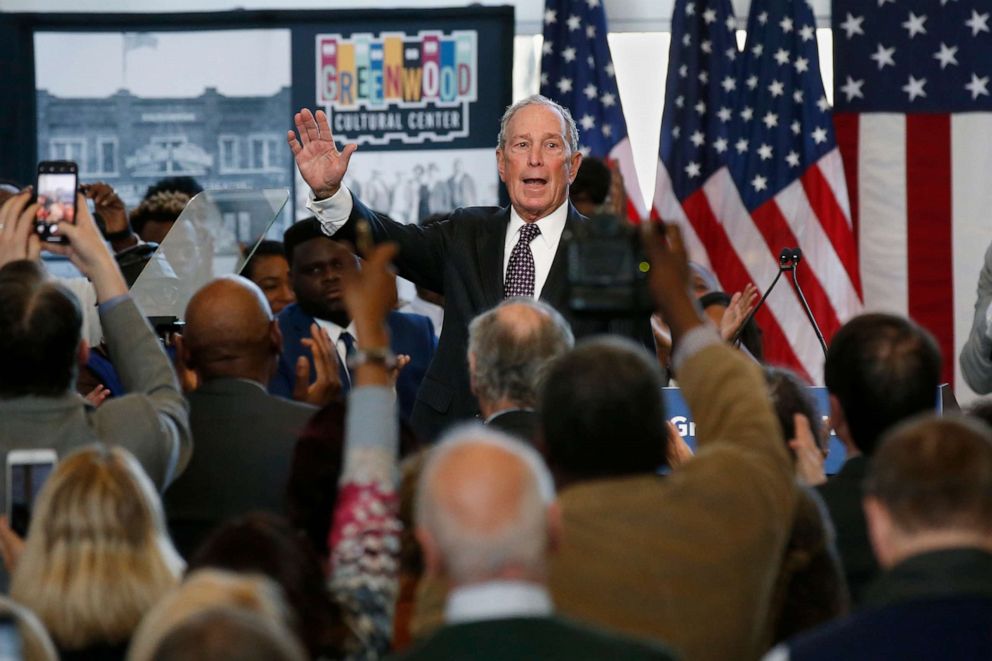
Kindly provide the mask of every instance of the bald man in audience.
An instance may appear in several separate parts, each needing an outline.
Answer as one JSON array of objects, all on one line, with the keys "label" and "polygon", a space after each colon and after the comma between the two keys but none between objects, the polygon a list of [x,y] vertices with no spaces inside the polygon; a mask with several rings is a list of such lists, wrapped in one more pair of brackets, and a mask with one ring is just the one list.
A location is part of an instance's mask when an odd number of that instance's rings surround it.
[{"label": "bald man in audience", "polygon": [[521,297],[507,299],[495,308],[476,317],[469,326],[468,359],[472,392],[476,396],[484,423],[507,432],[523,440],[534,442],[538,419],[535,411],[537,382],[547,365],[554,359],[568,351],[574,344],[573,334],[567,322],[554,308],[543,302]]},{"label": "bald man in audience", "polygon": [[861,610],[847,619],[834,622],[792,640],[769,653],[767,660],[783,661],[789,658],[802,661],[905,659],[992,659],[992,432],[979,422],[960,418],[941,418],[931,414],[897,427],[883,438],[867,470],[862,503],[872,546],[882,572],[866,590]]},{"label": "bald man in audience", "polygon": [[547,555],[559,544],[560,522],[551,477],[535,450],[503,434],[476,425],[456,430],[430,453],[419,482],[416,507],[417,531],[428,573],[448,580],[450,587],[445,612],[445,626],[413,647],[401,658],[410,659],[674,659],[662,646],[638,642],[557,617],[546,585]]},{"label": "bald man in audience", "polygon": [[200,386],[188,395],[195,452],[186,472],[166,491],[165,506],[170,528],[177,546],[184,555],[189,555],[212,527],[230,517],[258,509],[280,512],[295,438],[314,412],[316,407],[267,394],[265,386],[275,369],[283,339],[263,293],[253,282],[239,276],[231,276],[211,281],[193,296],[186,309],[186,325],[181,351],[184,362],[196,373]]}]

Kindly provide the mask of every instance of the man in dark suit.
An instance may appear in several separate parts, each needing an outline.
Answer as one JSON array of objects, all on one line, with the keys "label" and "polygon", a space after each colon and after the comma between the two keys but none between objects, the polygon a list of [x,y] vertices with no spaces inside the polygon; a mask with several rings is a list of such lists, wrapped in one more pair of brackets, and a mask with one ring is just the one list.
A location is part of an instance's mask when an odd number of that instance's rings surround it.
[{"label": "man in dark suit", "polygon": [[843,564],[852,602],[858,604],[865,588],[877,573],[878,567],[870,547],[863,510],[861,484],[867,471],[868,463],[882,434],[896,424],[916,414],[934,409],[940,373],[940,353],[934,340],[927,331],[908,319],[888,314],[865,314],[851,320],[834,335],[825,360],[825,383],[830,396],[831,424],[845,448],[847,458],[840,471],[818,489],[826,504],[836,529],[836,543]]},{"label": "man in dark suit", "polygon": [[476,317],[469,326],[468,360],[472,392],[476,396],[485,424],[507,432],[525,441],[534,443],[538,424],[538,416],[535,411],[537,380],[549,362],[568,351],[575,344],[569,325],[560,314],[543,302],[519,297],[506,300],[495,308]]},{"label": "man in dark suit", "polygon": [[[310,360],[314,333],[318,328],[325,333],[332,358],[336,358],[341,394],[346,394],[350,387],[351,376],[346,364],[348,356],[354,353],[354,333],[352,323],[342,301],[342,275],[359,267],[358,260],[348,247],[324,234],[317,219],[307,219],[294,224],[284,234],[285,253],[290,265],[290,275],[297,302],[286,307],[278,317],[283,339],[282,353],[277,371],[269,385],[270,392],[277,395],[299,399],[298,392],[307,383],[313,383],[318,377],[319,359]],[[401,417],[409,420],[419,386],[434,354],[436,343],[433,325],[429,319],[421,315],[392,312],[388,317],[391,350],[397,356],[409,356],[409,362],[400,370],[396,385]]]},{"label": "man in dark suit", "polygon": [[214,526],[230,517],[260,509],[283,512],[283,498],[296,436],[317,409],[306,403],[290,401],[267,393],[264,386],[274,371],[282,342],[279,328],[260,289],[245,278],[232,276],[211,281],[195,294],[186,308],[186,325],[181,350],[184,361],[196,373],[200,386],[188,396],[195,453],[186,471],[166,492],[164,502],[169,525],[178,549],[188,557]]},{"label": "man in dark suit", "polygon": [[466,359],[468,321],[509,296],[521,295],[543,299],[558,310],[567,310],[568,288],[564,245],[581,217],[567,201],[567,192],[581,161],[577,129],[568,110],[541,96],[532,96],[510,107],[503,116],[496,153],[497,167],[512,204],[507,208],[475,207],[456,209],[447,220],[425,227],[400,224],[370,210],[341,183],[356,145],[337,150],[325,113],[303,110],[294,117],[298,134],[289,131],[288,139],[301,175],[312,189],[308,203],[328,234],[353,240],[359,221],[367,222],[375,241],[392,240],[401,246],[396,262],[400,275],[445,297],[445,322],[436,355],[421,386],[411,422],[422,438],[433,438],[450,423],[478,414],[478,406],[470,390]]},{"label": "man in dark suit", "polygon": [[551,477],[535,450],[498,432],[476,427],[459,432],[438,445],[427,458],[417,489],[416,530],[428,574],[449,580],[444,626],[408,650],[403,659],[668,659],[674,656],[661,646],[639,642],[555,616],[546,583],[547,555],[560,541],[560,520]]},{"label": "man in dark suit", "polygon": [[874,456],[865,481],[863,505],[872,546],[883,571],[865,593],[861,610],[854,615],[799,636],[773,651],[767,658],[804,660],[953,659],[992,659],[992,432],[976,421],[930,416],[902,425],[887,435]]}]

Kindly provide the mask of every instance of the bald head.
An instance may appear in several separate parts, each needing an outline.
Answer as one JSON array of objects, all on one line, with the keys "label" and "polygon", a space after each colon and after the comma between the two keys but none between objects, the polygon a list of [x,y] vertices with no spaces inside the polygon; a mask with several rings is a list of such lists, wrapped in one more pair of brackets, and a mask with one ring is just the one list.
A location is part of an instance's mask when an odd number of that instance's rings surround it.
[{"label": "bald head", "polygon": [[202,287],[190,300],[186,309],[184,337],[184,349],[187,361],[203,378],[232,377],[267,381],[274,359],[278,354],[280,343],[278,331],[265,296],[255,284],[241,276],[228,276],[211,281]]},{"label": "bald head", "polygon": [[553,485],[540,457],[530,448],[504,435],[473,424],[456,431],[432,450],[422,473],[417,500],[417,521],[429,568],[446,574],[456,584],[511,577],[535,580],[543,579],[546,555],[549,545],[549,511],[553,502]]},{"label": "bald head", "polygon": [[559,313],[545,303],[525,298],[510,298],[491,310],[476,317],[470,324],[468,349],[473,391],[477,397],[484,414],[488,415],[501,407],[533,408],[536,403],[537,384],[549,362],[568,351],[574,344],[574,338],[568,324]]}]

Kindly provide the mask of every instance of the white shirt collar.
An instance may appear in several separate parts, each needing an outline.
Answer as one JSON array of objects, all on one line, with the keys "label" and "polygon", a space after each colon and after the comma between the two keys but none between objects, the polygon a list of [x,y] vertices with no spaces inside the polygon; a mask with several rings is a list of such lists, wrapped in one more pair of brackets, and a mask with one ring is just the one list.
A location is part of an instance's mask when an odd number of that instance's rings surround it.
[{"label": "white shirt collar", "polygon": [[[540,228],[541,234],[534,240],[543,242],[546,247],[552,249],[556,249],[564,229],[568,214],[568,200],[566,199],[561,205],[548,215],[534,222]],[[507,231],[507,242],[511,247],[516,244],[519,230],[526,223],[511,204],[510,211],[510,219]]]},{"label": "white shirt collar", "polygon": [[314,319],[317,324],[326,331],[332,343],[336,345],[342,332],[346,330],[354,337],[355,337],[354,321],[350,322],[346,329],[333,322],[315,317]]},{"label": "white shirt collar", "polygon": [[545,617],[553,614],[553,605],[549,592],[543,585],[525,581],[496,580],[487,582],[459,587],[450,592],[447,599],[445,611],[445,621],[449,624],[516,617]]}]

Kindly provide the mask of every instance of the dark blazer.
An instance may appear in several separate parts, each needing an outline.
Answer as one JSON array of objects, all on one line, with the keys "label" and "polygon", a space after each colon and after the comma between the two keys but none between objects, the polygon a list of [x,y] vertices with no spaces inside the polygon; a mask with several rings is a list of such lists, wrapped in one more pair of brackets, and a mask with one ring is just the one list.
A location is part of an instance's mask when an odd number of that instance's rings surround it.
[{"label": "dark blazer", "polygon": [[[431,440],[452,423],[478,415],[478,405],[470,390],[467,361],[468,324],[475,316],[496,306],[503,300],[503,270],[505,234],[510,215],[509,207],[468,207],[454,210],[446,220],[426,227],[401,224],[368,209],[353,195],[353,209],[347,223],[336,233],[336,237],[354,240],[358,219],[367,220],[375,241],[396,241],[401,249],[395,261],[400,275],[425,288],[445,296],[444,322],[435,357],[428,369],[414,407],[411,424],[423,440]],[[573,326],[576,336],[585,335],[568,314],[568,288],[566,256],[570,230],[585,219],[570,204],[565,227],[558,250],[541,294],[542,299],[564,314]]]},{"label": "dark blazer", "polygon": [[178,549],[187,557],[214,526],[228,518],[259,509],[279,513],[284,511],[284,496],[296,437],[317,409],[310,405],[288,400],[268,394],[260,384],[243,379],[223,378],[209,381],[188,395],[194,450],[193,457],[185,472],[166,491],[164,501],[169,526]]},{"label": "dark blazer", "polygon": [[677,658],[674,654],[662,646],[610,633],[557,617],[531,617],[489,620],[444,626],[426,639],[416,644],[405,653],[395,658],[407,660],[461,659],[477,661],[520,659],[540,659],[546,661],[601,660],[667,660]]},{"label": "dark blazer", "polygon": [[536,435],[538,430],[539,416],[534,410],[526,409],[512,409],[497,413],[486,422],[487,426],[503,431],[532,445],[536,445]]},{"label": "dark blazer", "polygon": [[827,507],[836,531],[836,546],[842,562],[852,604],[856,606],[861,602],[864,590],[876,576],[879,570],[869,541],[866,522],[862,506],[862,483],[867,472],[868,460],[865,456],[856,456],[846,461],[839,472],[817,489]]},{"label": "dark blazer", "polygon": [[833,622],[789,641],[790,658],[797,661],[867,660],[992,659],[992,554],[976,549],[954,549],[921,554],[907,559],[881,575],[864,594],[863,610],[845,619]]},{"label": "dark blazer", "polygon": [[[416,314],[391,312],[387,319],[391,348],[395,354],[408,354],[412,360],[400,373],[396,386],[401,416],[406,420],[410,419],[417,393],[434,353],[437,343],[433,325],[429,318]],[[302,310],[297,303],[284,308],[277,317],[283,337],[283,345],[277,372],[269,384],[269,393],[291,399],[295,375],[295,365],[300,355],[310,355],[300,340],[310,337],[310,327],[315,319]],[[310,383],[316,379],[316,373],[311,362]]]}]

